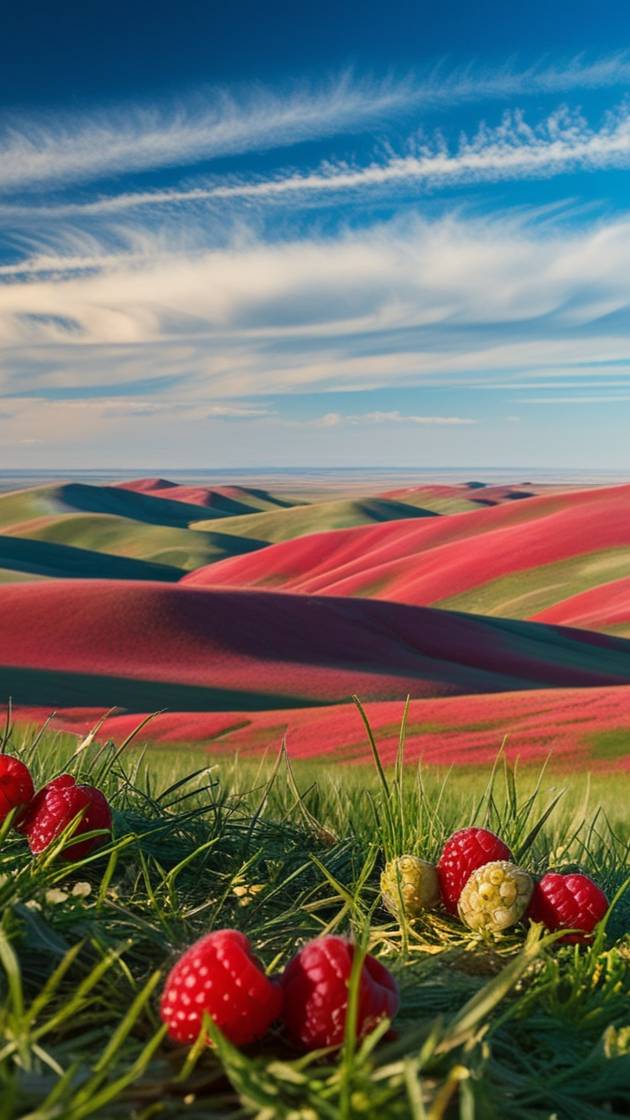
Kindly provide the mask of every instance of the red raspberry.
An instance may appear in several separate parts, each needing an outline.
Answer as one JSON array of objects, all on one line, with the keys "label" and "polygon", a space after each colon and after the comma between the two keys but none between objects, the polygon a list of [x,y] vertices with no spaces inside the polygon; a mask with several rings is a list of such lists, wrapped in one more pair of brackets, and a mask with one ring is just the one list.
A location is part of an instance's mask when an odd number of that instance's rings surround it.
[{"label": "red raspberry", "polygon": [[453,914],[457,914],[458,901],[462,890],[471,874],[486,863],[498,861],[513,861],[513,857],[509,849],[494,833],[482,828],[469,827],[455,832],[446,842],[437,866],[437,870],[442,900],[446,909]]},{"label": "red raspberry", "polygon": [[595,926],[606,914],[609,904],[605,895],[592,879],[581,873],[562,874],[549,872],[535,885],[530,905],[528,915],[533,921],[540,922],[551,932],[564,928],[582,931],[562,938],[562,942],[573,943],[588,941]]},{"label": "red raspberry", "polygon": [[[26,837],[31,851],[35,854],[44,851],[74,819],[80,813],[84,813],[73,836],[98,829],[110,830],[112,821],[110,807],[104,795],[96,788],[86,785],[78,785],[72,775],[64,774],[50,782],[38,792],[19,818],[16,826]],[[103,838],[95,837],[86,841],[72,844],[61,852],[61,859],[70,860],[82,858],[103,842]]]},{"label": "red raspberry", "polygon": [[203,1014],[207,1013],[216,1025],[231,1042],[238,1046],[245,1045],[261,1037],[282,1011],[282,989],[266,977],[253,956],[248,938],[238,931],[227,929],[207,934],[195,943],[179,958],[166,979],[160,1003],[160,1016],[167,1026],[169,1035],[175,1042],[190,1043],[198,1038],[202,1025]]},{"label": "red raspberry", "polygon": [[5,754],[0,754],[0,825],[12,809],[26,805],[32,798],[34,794],[34,787],[29,770],[21,760]]},{"label": "red raspberry", "polygon": [[[314,940],[304,946],[288,964],[281,981],[284,992],[284,1022],[291,1038],[305,1049],[310,1050],[341,1045],[344,1038],[348,1000],[348,989],[354,952],[354,945],[346,939],[336,936],[326,936]],[[399,1003],[398,985],[390,972],[371,955],[365,955],[360,978],[357,1023],[357,1038],[364,1036],[383,1018],[394,1019]]]}]

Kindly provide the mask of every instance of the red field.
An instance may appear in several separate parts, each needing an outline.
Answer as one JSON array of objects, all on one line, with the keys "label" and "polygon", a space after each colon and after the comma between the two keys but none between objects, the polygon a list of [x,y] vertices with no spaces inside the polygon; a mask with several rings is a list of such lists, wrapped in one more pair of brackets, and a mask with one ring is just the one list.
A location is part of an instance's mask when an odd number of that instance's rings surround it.
[{"label": "red field", "polygon": [[597,630],[612,630],[630,627],[630,577],[603,585],[567,599],[533,616],[538,621]]},{"label": "red field", "polygon": [[[0,646],[3,684],[16,701],[36,702],[32,690],[42,688],[41,673],[54,673],[59,706],[71,705],[77,675],[98,704],[121,704],[135,711],[153,706],[186,707],[186,688],[195,687],[193,708],[231,709],[239,696],[244,708],[281,707],[344,701],[356,692],[366,699],[387,699],[536,688],[630,683],[630,642],[587,632],[501,619],[490,619],[389,603],[264,592],[203,589],[158,583],[96,580],[51,580],[0,586]],[[125,700],[116,695],[125,677]],[[129,682],[138,682],[137,697]],[[32,672],[41,674],[33,685]]]},{"label": "red field", "polygon": [[[507,757],[524,763],[539,762],[550,756],[558,767],[598,770],[627,770],[630,766],[630,687],[572,690],[560,689],[411,701],[406,752],[407,761],[443,765],[486,765],[493,760],[504,738]],[[335,761],[366,763],[371,755],[357,710],[352,703],[320,708],[274,710],[270,712],[169,712],[158,715],[141,734],[163,744],[206,743],[208,750],[223,754],[237,752],[244,755],[277,751],[284,736],[291,757],[303,759],[328,758]],[[402,706],[401,702],[369,702],[366,707],[384,763],[392,763],[396,754]],[[54,719],[51,726],[85,735],[101,714],[101,709],[69,709]],[[142,718],[139,714],[110,716],[104,731],[118,741],[130,733]],[[17,718],[42,722],[49,710],[17,707]]]},{"label": "red field", "polygon": [[231,558],[189,574],[185,580],[192,585],[281,588],[304,594],[367,596],[418,605],[430,605],[500,577],[583,554],[630,545],[630,486],[622,486],[538,497],[482,508],[473,512],[435,518],[393,522],[308,536],[276,545],[252,554]]}]

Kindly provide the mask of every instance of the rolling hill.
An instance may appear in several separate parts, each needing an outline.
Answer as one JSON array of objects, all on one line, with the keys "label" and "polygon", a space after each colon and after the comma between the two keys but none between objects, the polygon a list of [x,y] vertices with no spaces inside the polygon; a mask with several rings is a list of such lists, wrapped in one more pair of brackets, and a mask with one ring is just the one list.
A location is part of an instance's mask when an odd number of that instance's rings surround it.
[{"label": "rolling hill", "polygon": [[[233,556],[251,553],[277,540],[291,539],[321,529],[377,523],[392,519],[424,517],[425,511],[391,500],[370,499],[342,500],[295,506],[263,490],[227,487],[192,492],[159,479],[143,479],[118,486],[71,484],[37,488],[0,495],[0,528],[5,537],[79,549],[85,561],[84,574],[108,576],[107,563],[96,559],[100,555],[120,557],[177,570],[179,575]],[[37,572],[41,567],[37,546],[30,565],[27,546],[21,548],[22,568],[6,565],[5,579],[18,570]],[[147,569],[144,579],[162,578],[158,568]],[[78,562],[73,574],[83,575]],[[141,578],[129,569],[129,578]],[[175,578],[171,572],[163,575],[168,580]],[[192,503],[195,496],[201,504]]]},{"label": "rolling hill", "polygon": [[[326,531],[418,518],[437,517],[437,513],[418,506],[411,506],[397,500],[375,497],[359,499],[338,499],[240,517],[233,517],[230,522],[230,532],[245,538],[252,537],[270,544],[297,539]],[[194,527],[199,530],[207,529],[208,525],[201,521]]]},{"label": "rolling hill", "polygon": [[366,759],[366,743],[351,697],[355,693],[367,702],[386,761],[393,758],[403,697],[413,696],[408,758],[452,764],[487,762],[508,733],[511,754],[609,768],[627,765],[630,725],[630,631],[630,486],[568,490],[539,486],[425,485],[351,497],[311,493],[308,501],[255,487],[179,485],[157,476],[104,486],[62,483],[0,495],[0,698],[12,697],[19,713],[40,718],[57,709],[59,725],[86,729],[109,706],[122,710],[109,724],[110,732],[124,734],[148,711],[169,709],[152,724],[146,736],[164,742],[205,741],[218,751],[275,749],[286,732],[292,753],[306,757],[328,753],[347,761]]},{"label": "rolling hill", "polygon": [[221,529],[198,532],[190,528],[133,521],[129,518],[103,514],[67,514],[38,520],[28,524],[5,529],[5,533],[25,541],[55,543],[98,555],[110,555],[122,558],[130,558],[175,569],[177,578],[204,565],[235,555],[239,555],[265,546],[265,542],[233,535],[229,532],[230,520],[220,521]]},{"label": "rolling hill", "polygon": [[286,708],[345,702],[357,691],[363,698],[383,700],[480,692],[490,693],[534,688],[581,687],[630,683],[630,642],[589,632],[500,619],[489,619],[377,601],[243,591],[198,589],[160,583],[93,580],[49,581],[0,585],[0,692],[20,703],[62,707],[119,705],[135,712],[167,707],[182,711]]},{"label": "rolling hill", "polygon": [[115,484],[117,488],[199,507],[203,510],[219,511],[221,515],[242,515],[280,508],[289,508],[294,502],[274,495],[264,489],[235,486],[223,486],[205,487],[180,485],[163,478],[143,478]]},{"label": "rolling hill", "polygon": [[175,581],[182,573],[170,566],[83,548],[73,547],[44,540],[30,540],[0,534],[0,578],[4,582],[24,576],[47,578],[76,578]]},{"label": "rolling hill", "polygon": [[389,522],[371,527],[313,535],[268,548],[256,555],[228,560],[185,578],[190,585],[276,588],[298,593],[368,597],[504,617],[527,618],[585,590],[624,575],[630,570],[630,487],[622,486],[534,497],[483,508],[473,512],[416,521]]}]

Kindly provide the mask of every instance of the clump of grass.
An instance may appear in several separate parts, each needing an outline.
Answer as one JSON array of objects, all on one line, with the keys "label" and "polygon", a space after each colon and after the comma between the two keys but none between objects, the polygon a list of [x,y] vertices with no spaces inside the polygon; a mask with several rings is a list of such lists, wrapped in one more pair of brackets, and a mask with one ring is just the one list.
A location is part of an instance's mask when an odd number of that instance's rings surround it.
[{"label": "clump of grass", "polygon": [[[404,718],[399,759],[393,772],[381,768],[375,743],[375,776],[353,769],[291,766],[284,751],[272,762],[201,761],[190,774],[165,765],[164,756],[89,736],[82,741],[7,726],[1,745],[29,762],[38,785],[66,769],[102,788],[114,806],[114,837],[99,851],[72,865],[30,855],[22,838],[5,827],[0,835],[0,1120],[143,1120],[187,1116],[195,1120],[240,1117],[282,1120],[502,1117],[508,1120],[593,1120],[626,1115],[630,1107],[628,895],[619,896],[606,927],[588,948],[559,946],[536,927],[510,933],[489,945],[438,911],[403,929],[379,907],[378,872],[383,859],[407,851],[434,860],[450,831],[476,821],[500,833],[532,872],[578,865],[600,881],[610,898],[624,886],[629,841],[616,816],[581,801],[572,782],[564,796],[547,773],[518,775],[500,756],[491,774],[459,787],[456,775],[436,776],[403,765]],[[242,929],[269,970],[278,970],[307,939],[328,931],[350,934],[395,971],[401,987],[401,1009],[392,1039],[385,1024],[357,1046],[350,1039],[339,1054],[305,1057],[292,1052],[279,1029],[247,1053],[236,1050],[215,1032],[215,1048],[177,1049],[167,1042],[156,1011],[160,984],[175,955],[208,929],[227,926]]]}]

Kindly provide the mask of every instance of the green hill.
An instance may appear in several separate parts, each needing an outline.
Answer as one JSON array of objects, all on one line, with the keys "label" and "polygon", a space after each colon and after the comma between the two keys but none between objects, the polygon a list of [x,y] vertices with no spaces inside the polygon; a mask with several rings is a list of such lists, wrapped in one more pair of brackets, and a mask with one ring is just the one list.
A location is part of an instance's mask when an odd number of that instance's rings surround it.
[{"label": "green hill", "polygon": [[9,535],[31,541],[49,542],[95,553],[126,557],[178,569],[182,573],[227,557],[250,551],[263,546],[266,542],[243,538],[230,533],[207,531],[152,524],[106,514],[67,514],[17,526],[7,531]]},{"label": "green hill", "polygon": [[[328,501],[242,517],[230,518],[230,533],[246,539],[252,538],[269,544],[276,543],[315,533],[355,527],[382,522],[412,518],[438,516],[434,512],[391,499],[368,498],[364,499]],[[195,531],[208,529],[207,523],[200,521],[193,526]]]},{"label": "green hill", "polygon": [[172,581],[178,579],[181,573],[170,566],[78,547],[74,547],[45,540],[0,535],[0,581],[7,582],[31,577],[161,580]]},{"label": "green hill", "polygon": [[[261,504],[261,511],[237,516],[129,490],[72,483],[0,495],[0,527],[6,542],[0,568],[5,569],[4,580],[19,572],[46,575],[86,575],[91,577],[173,579],[172,568],[181,574],[226,558],[257,550],[269,544],[323,531],[413,517],[434,516],[427,511],[392,499],[335,500],[298,506],[285,505],[266,491],[246,491],[250,501]],[[113,572],[98,556],[126,558],[143,567]],[[37,551],[25,547],[25,542],[47,546]],[[230,503],[232,487],[225,499]]]},{"label": "green hill", "polygon": [[[207,489],[211,505],[202,505],[163,496],[157,497],[149,492],[119,486],[95,485],[74,482],[48,485],[0,494],[0,529],[13,527],[44,517],[51,517],[74,513],[81,513],[122,517],[135,522],[184,528],[195,522],[226,520],[237,516],[247,516],[264,511],[288,509],[293,504],[263,490],[232,487]],[[165,489],[162,494],[168,495],[169,491]],[[182,489],[174,486],[174,492]]]}]

